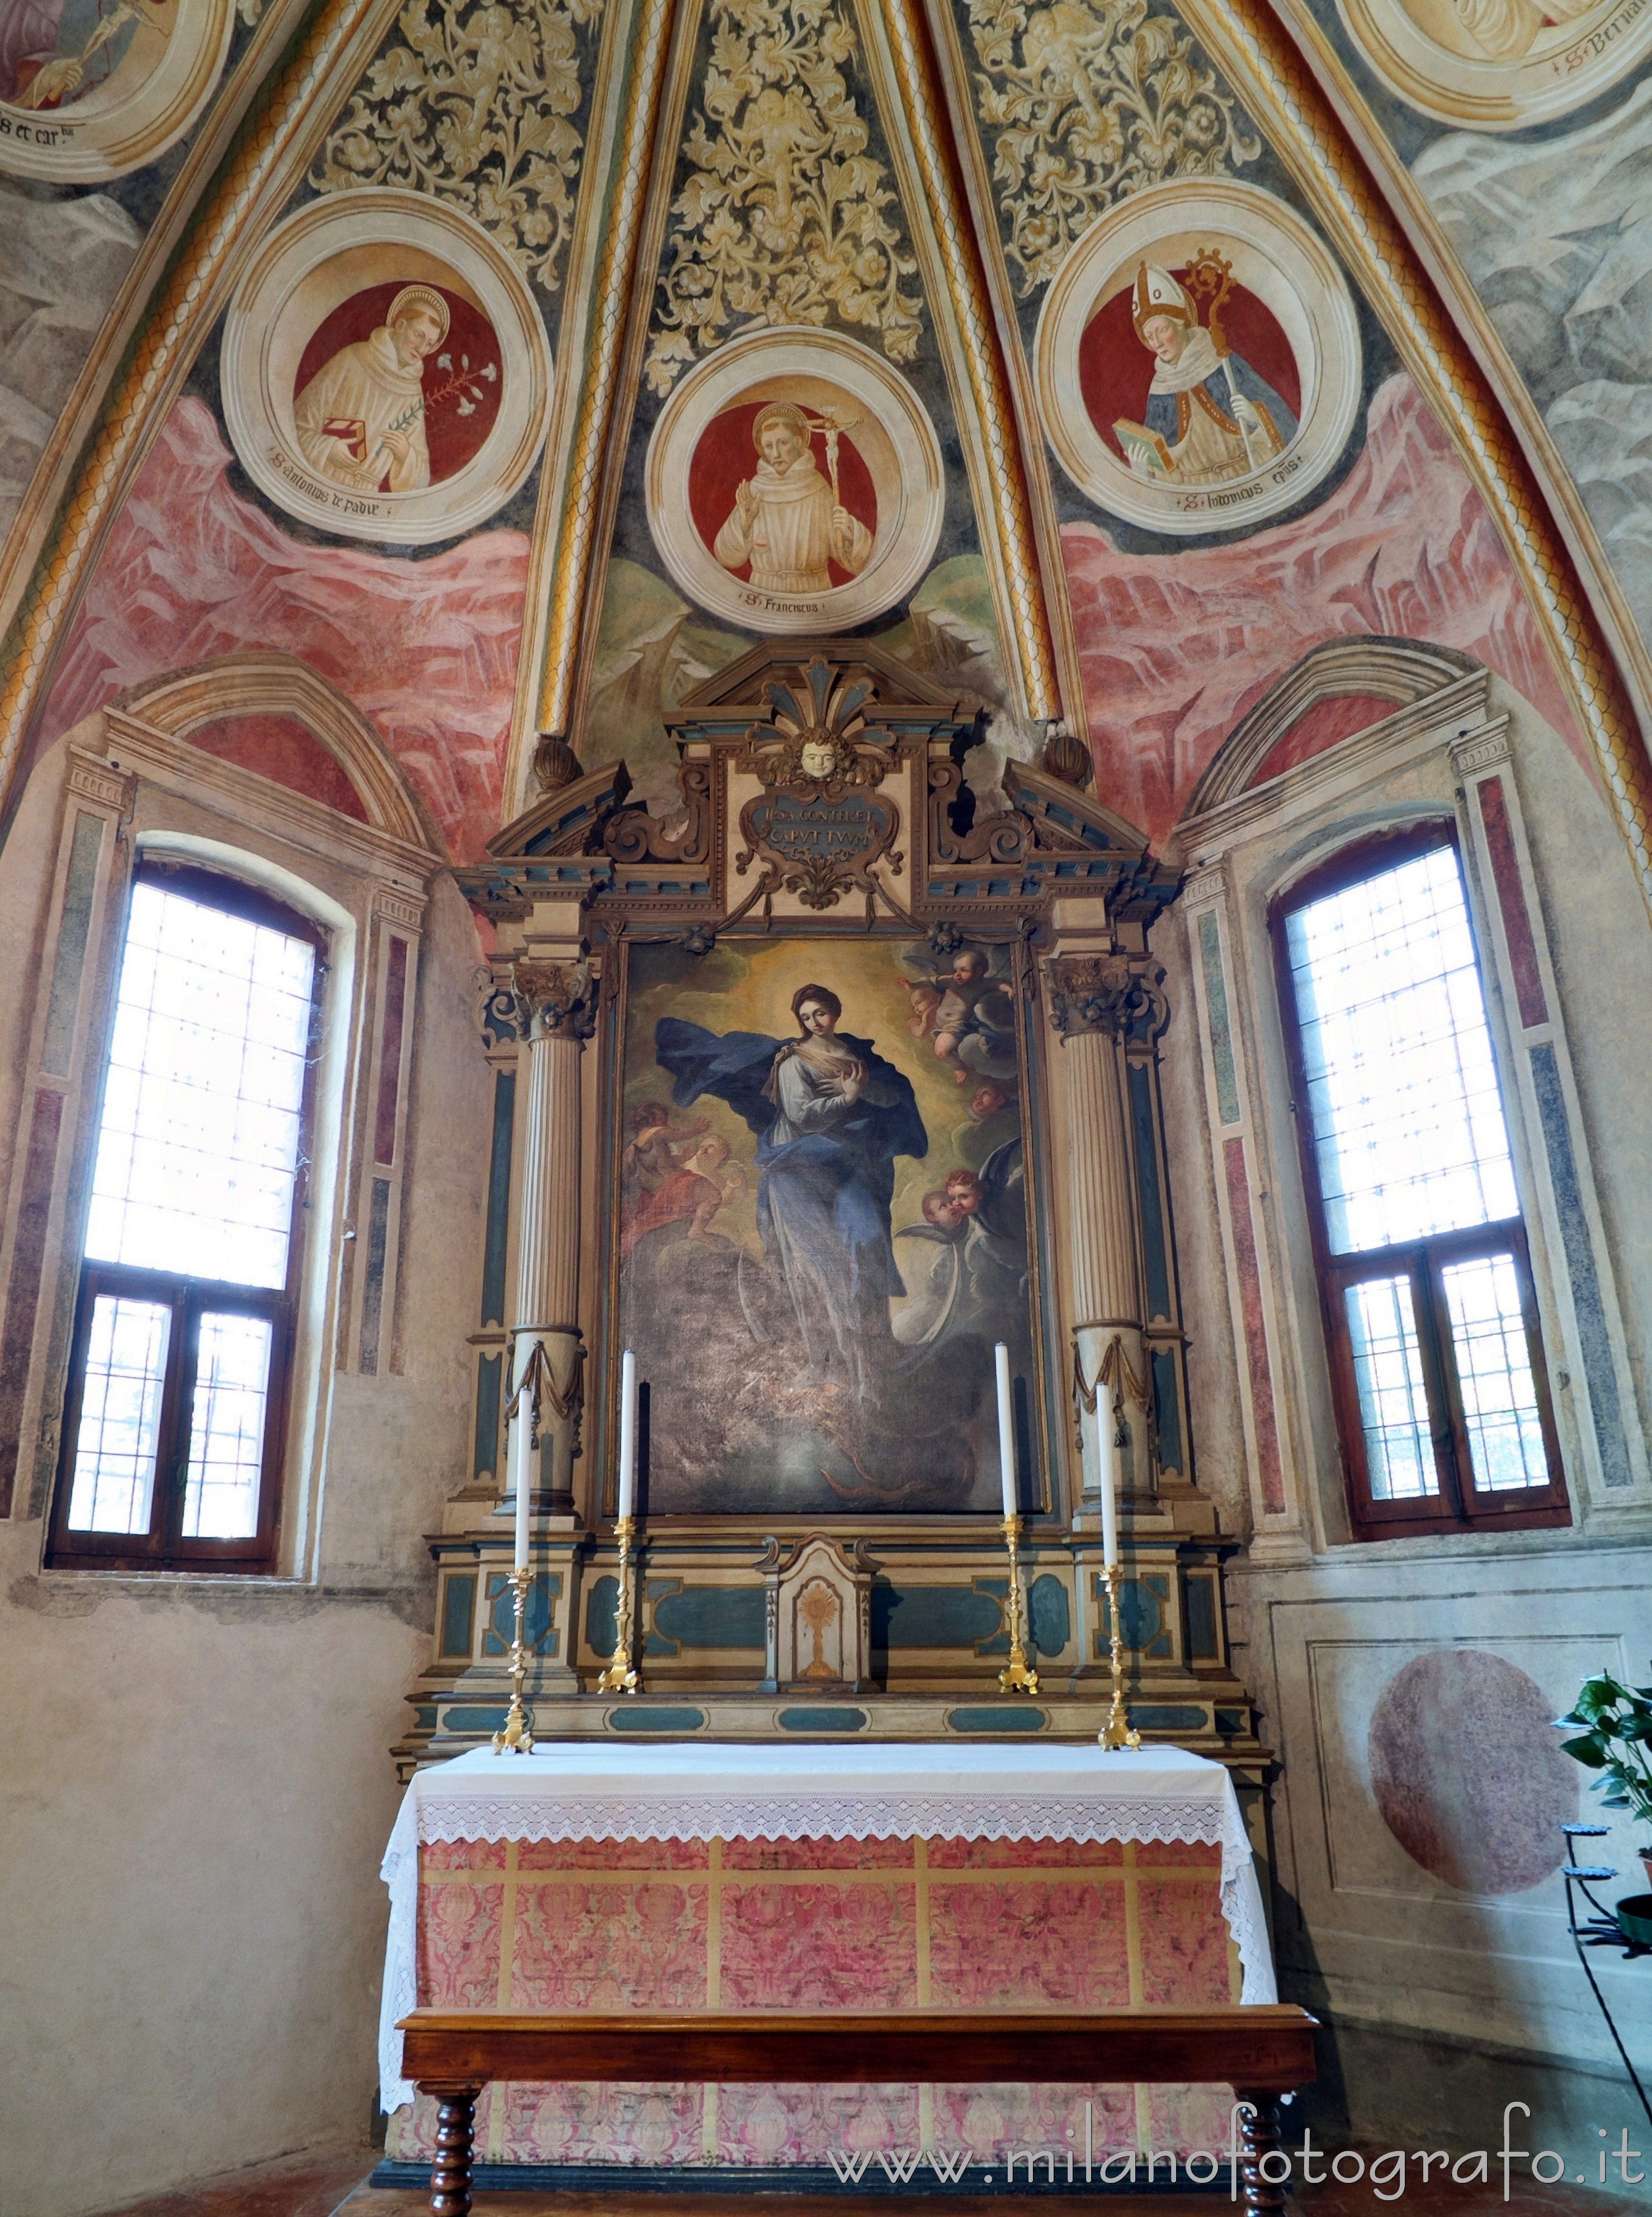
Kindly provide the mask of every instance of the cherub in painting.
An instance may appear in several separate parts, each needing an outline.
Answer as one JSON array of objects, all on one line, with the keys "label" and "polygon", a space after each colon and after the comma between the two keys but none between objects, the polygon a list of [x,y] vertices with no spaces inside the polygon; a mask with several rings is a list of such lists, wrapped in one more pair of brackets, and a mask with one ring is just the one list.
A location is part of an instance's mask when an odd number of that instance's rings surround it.
[{"label": "cherub in painting", "polygon": [[988,1079],[1012,1088],[1015,1082],[1014,1016],[1005,976],[995,965],[994,954],[980,946],[964,945],[956,949],[946,966],[922,942],[903,950],[901,958],[913,1010],[909,1028],[920,1038],[932,1037],[935,1054],[952,1071],[956,1084]]}]

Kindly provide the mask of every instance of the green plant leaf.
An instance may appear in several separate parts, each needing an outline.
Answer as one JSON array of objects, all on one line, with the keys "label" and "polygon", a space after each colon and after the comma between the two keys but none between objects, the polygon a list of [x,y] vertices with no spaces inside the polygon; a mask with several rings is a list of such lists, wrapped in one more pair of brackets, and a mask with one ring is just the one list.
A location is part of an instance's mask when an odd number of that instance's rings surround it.
[{"label": "green plant leaf", "polygon": [[1600,1769],[1607,1760],[1606,1751],[1598,1738],[1592,1734],[1569,1740],[1562,1744],[1561,1751],[1588,1767]]}]

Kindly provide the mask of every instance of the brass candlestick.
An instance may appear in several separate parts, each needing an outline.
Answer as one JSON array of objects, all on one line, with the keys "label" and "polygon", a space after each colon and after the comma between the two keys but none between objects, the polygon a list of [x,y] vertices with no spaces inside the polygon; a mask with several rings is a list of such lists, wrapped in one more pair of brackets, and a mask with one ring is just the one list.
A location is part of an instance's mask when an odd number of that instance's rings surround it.
[{"label": "brass candlestick", "polygon": [[1023,1614],[1019,1565],[1019,1539],[1021,1522],[1018,1516],[1005,1516],[1003,1527],[1009,1559],[1010,1660],[1000,1674],[999,1683],[1002,1693],[1020,1692],[1036,1696],[1039,1689],[1037,1671],[1028,1667],[1022,1632]]},{"label": "brass candlestick", "polygon": [[620,1549],[618,1609],[615,1646],[608,1664],[597,1680],[598,1691],[634,1693],[642,1688],[639,1670],[631,1662],[633,1637],[633,1613],[631,1591],[630,1554],[637,1520],[629,1516],[618,1518],[615,1528]]},{"label": "brass candlestick", "polygon": [[524,1640],[526,1600],[533,1573],[527,1567],[512,1570],[509,1581],[514,1590],[515,1603],[514,1641],[510,1652],[510,1673],[513,1687],[512,1699],[504,1727],[494,1735],[492,1745],[495,1753],[508,1751],[524,1753],[532,1751],[533,1740],[524,1708],[522,1695],[527,1668],[527,1655]]},{"label": "brass candlestick", "polygon": [[1112,1703],[1108,1722],[1098,1737],[1100,1743],[1111,1749],[1126,1748],[1139,1749],[1143,1744],[1140,1732],[1128,1726],[1123,1691],[1123,1649],[1119,1607],[1120,1568],[1116,1561],[1104,1565],[1108,1598],[1111,1633]]}]

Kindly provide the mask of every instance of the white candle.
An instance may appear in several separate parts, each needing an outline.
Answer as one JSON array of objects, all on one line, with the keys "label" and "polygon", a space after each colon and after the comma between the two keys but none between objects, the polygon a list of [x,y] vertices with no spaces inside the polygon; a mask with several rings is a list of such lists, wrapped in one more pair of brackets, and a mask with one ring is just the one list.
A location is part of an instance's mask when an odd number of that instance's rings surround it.
[{"label": "white candle", "polygon": [[634,1515],[637,1395],[636,1358],[633,1351],[626,1349],[622,1355],[620,1395],[618,1517],[626,1518]]},{"label": "white candle", "polygon": [[1119,1457],[1115,1438],[1115,1422],[1107,1403],[1106,1382],[1098,1379],[1095,1419],[1097,1448],[1100,1468],[1100,1490],[1104,1566],[1112,1566],[1119,1563],[1119,1517],[1118,1482]]},{"label": "white candle", "polygon": [[[515,1568],[519,1571],[527,1570],[529,1560],[531,1488],[529,1468],[529,1436],[531,1421],[527,1397],[519,1397],[508,1429],[508,1477],[515,1495]],[[519,1342],[518,1358],[522,1358],[522,1349]]]},{"label": "white candle", "polygon": [[1018,1515],[1018,1508],[1012,1395],[1008,1346],[1001,1342],[995,1348],[998,1422],[1003,1511],[1006,1519]]}]

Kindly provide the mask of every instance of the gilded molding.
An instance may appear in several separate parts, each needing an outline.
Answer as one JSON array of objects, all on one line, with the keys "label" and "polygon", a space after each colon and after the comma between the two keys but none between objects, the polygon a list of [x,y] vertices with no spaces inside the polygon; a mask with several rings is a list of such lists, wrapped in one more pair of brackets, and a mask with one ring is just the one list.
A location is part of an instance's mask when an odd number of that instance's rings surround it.
[{"label": "gilded molding", "polygon": [[163,289],[151,304],[139,336],[106,399],[96,433],[60,510],[6,639],[7,670],[0,693],[0,796],[9,793],[30,719],[40,703],[58,647],[112,522],[200,342],[233,288],[239,250],[255,238],[274,200],[290,189],[290,167],[302,170],[330,108],[330,77],[361,66],[351,47],[378,34],[394,0],[330,0],[274,83],[262,109],[249,121],[209,193],[202,197]]},{"label": "gilded molding", "polygon": [[1652,770],[1618,674],[1533,472],[1470,350],[1303,58],[1258,0],[1183,0],[1182,13],[1310,197],[1339,250],[1369,289],[1406,365],[1452,435],[1501,528],[1600,767],[1648,906],[1652,911]]},{"label": "gilded molding", "polygon": [[632,69],[620,116],[616,159],[610,175],[601,254],[595,280],[595,329],[581,371],[583,380],[570,448],[542,656],[538,730],[566,737],[576,690],[576,661],[601,503],[602,478],[616,422],[622,415],[620,375],[675,0],[644,0],[632,51]]},{"label": "gilded molding", "polygon": [[940,74],[919,0],[887,0],[877,11],[885,35],[903,113],[936,239],[961,349],[971,400],[986,451],[990,498],[978,503],[982,524],[992,526],[1008,597],[1012,648],[1018,661],[1026,713],[1036,721],[1052,721],[1063,714],[1053,639],[1049,622],[1010,382],[993,317],[986,274],[955,149],[939,126],[947,109]]}]

